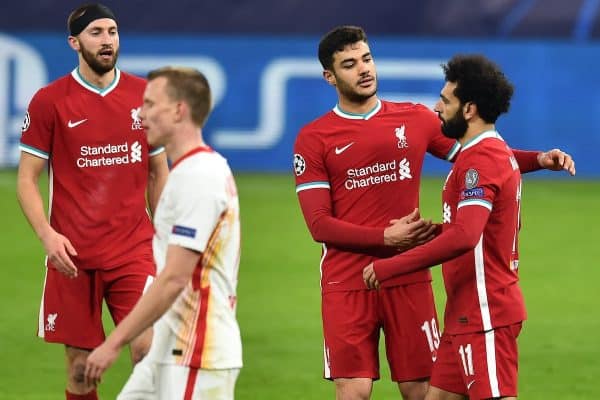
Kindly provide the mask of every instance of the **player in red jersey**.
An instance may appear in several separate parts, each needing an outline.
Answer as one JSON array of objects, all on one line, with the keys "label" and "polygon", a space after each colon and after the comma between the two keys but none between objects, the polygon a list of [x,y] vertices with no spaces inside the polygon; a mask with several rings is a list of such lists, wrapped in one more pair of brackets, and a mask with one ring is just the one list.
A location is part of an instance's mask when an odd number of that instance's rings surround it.
[{"label": "player in red jersey", "polygon": [[[335,29],[324,36],[319,45],[319,57],[326,81],[337,89],[338,103],[333,110],[302,128],[295,142],[294,168],[296,177],[296,189],[305,220],[314,239],[323,244],[321,264],[322,312],[325,346],[324,352],[325,378],[335,380],[337,398],[365,399],[370,397],[372,381],[379,378],[378,343],[381,328],[385,330],[386,350],[392,375],[405,399],[422,399],[427,389],[427,382],[439,343],[439,334],[429,270],[418,271],[386,281],[380,291],[366,291],[362,277],[362,268],[375,259],[389,257],[432,238],[435,226],[418,215],[419,183],[424,155],[427,151],[437,157],[452,160],[460,148],[456,141],[443,136],[436,113],[419,104],[386,102],[376,98],[377,78],[375,66],[364,31],[358,27],[344,26]],[[574,170],[574,163],[569,156],[559,150],[543,152],[514,151],[522,171],[529,171],[541,168]],[[390,220],[399,220],[391,226]]]},{"label": "player in red jersey", "polygon": [[518,233],[520,225],[521,177],[518,164],[512,152],[495,129],[495,123],[499,115],[508,111],[513,88],[497,66],[482,56],[472,55],[453,57],[444,67],[446,82],[435,108],[443,122],[442,128],[444,135],[460,141],[461,149],[443,187],[443,232],[432,241],[393,257],[376,261],[364,269],[364,279],[368,287],[374,288],[401,274],[417,271],[444,262],[442,268],[447,297],[444,321],[444,332],[433,368],[430,387],[426,400],[484,399],[495,398],[516,399],[518,356],[516,340],[526,316],[523,298],[518,282]]},{"label": "player in red jersey", "polygon": [[[19,201],[24,213],[43,245],[47,255],[46,275],[39,319],[38,335],[47,341],[65,344],[67,360],[67,399],[96,399],[96,388],[86,385],[83,379],[86,358],[90,350],[104,341],[104,332],[101,318],[103,298],[107,303],[114,321],[118,324],[131,309],[155,273],[152,252],[153,229],[146,207],[146,197],[153,211],[168,173],[166,157],[162,148],[150,149],[139,116],[146,81],[115,68],[119,50],[119,39],[116,19],[111,10],[100,4],[88,4],[73,11],[67,20],[70,31],[69,44],[79,55],[79,66],[69,74],[51,83],[36,93],[30,103],[23,128],[17,188]],[[39,176],[47,164],[49,168],[49,214],[47,220],[38,186]],[[143,357],[149,345],[151,334],[149,330],[131,344],[132,361],[136,362]]]}]

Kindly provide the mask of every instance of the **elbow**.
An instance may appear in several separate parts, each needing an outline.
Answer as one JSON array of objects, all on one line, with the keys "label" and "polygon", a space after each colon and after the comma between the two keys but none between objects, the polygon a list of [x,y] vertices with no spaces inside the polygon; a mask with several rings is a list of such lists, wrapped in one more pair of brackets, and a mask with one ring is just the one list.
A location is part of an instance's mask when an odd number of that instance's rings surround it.
[{"label": "elbow", "polygon": [[309,230],[314,241],[319,243],[323,243],[327,241],[327,240],[326,236],[324,232],[323,225],[318,218],[311,223],[309,225]]},{"label": "elbow", "polygon": [[455,241],[456,250],[457,254],[462,254],[466,252],[475,248],[481,239],[481,233],[475,232],[470,232],[461,226],[457,226],[459,236],[461,239]]}]

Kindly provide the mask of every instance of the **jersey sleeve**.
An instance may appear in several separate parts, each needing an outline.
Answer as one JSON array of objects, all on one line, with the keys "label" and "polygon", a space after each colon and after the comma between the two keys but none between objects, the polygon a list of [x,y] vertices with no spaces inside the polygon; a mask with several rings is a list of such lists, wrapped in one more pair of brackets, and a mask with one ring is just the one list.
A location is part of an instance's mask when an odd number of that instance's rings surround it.
[{"label": "jersey sleeve", "polygon": [[330,194],[330,182],[325,163],[323,142],[314,132],[304,129],[299,134],[294,147],[294,169],[296,185],[296,190],[305,221],[312,236],[315,241],[341,247],[363,249],[375,246],[383,246],[383,228],[366,227],[346,222],[334,217],[332,211],[332,204]]},{"label": "jersey sleeve", "polygon": [[434,266],[454,258],[474,248],[481,237],[490,214],[493,208],[495,198],[501,187],[502,177],[498,170],[494,157],[484,153],[472,152],[460,160],[460,166],[456,165],[451,179],[455,180],[459,198],[457,205],[456,216],[450,224],[445,225],[442,233],[431,241],[392,258],[374,262],[375,275],[380,282],[395,276]]},{"label": "jersey sleeve", "polygon": [[522,173],[526,173],[536,171],[542,169],[542,168],[539,164],[537,157],[540,151],[530,151],[515,149],[511,149],[519,166],[519,168]]},{"label": "jersey sleeve", "polygon": [[55,122],[54,107],[47,94],[45,89],[40,89],[33,97],[28,107],[22,128],[22,132],[20,142],[20,150],[42,158],[48,159],[52,151],[52,146]]},{"label": "jersey sleeve", "polygon": [[209,175],[209,170],[202,178],[195,175],[191,177],[184,174],[176,176],[172,188],[175,199],[174,206],[175,220],[169,236],[168,243],[200,252],[204,252],[209,241],[227,205],[227,199],[224,184],[217,178]]}]

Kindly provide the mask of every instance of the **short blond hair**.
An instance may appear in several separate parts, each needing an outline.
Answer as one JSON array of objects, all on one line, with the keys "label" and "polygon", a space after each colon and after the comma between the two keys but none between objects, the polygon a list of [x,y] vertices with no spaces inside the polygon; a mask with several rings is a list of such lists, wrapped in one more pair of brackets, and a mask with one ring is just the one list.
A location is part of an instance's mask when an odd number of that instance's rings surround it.
[{"label": "short blond hair", "polygon": [[171,99],[186,102],[190,108],[192,120],[199,126],[202,127],[206,121],[211,109],[211,90],[207,79],[201,72],[193,68],[172,66],[168,66],[150,71],[147,76],[148,81],[161,77],[167,78],[167,94]]}]

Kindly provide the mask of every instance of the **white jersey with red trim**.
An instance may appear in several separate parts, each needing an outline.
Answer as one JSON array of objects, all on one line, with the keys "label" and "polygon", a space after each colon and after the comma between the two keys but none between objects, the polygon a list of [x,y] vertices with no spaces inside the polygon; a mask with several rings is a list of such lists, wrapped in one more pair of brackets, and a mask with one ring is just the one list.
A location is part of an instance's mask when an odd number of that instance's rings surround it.
[{"label": "white jersey with red trim", "polygon": [[162,351],[153,350],[152,354],[159,354],[156,362],[189,366],[194,368],[213,369],[241,368],[242,364],[241,338],[236,316],[236,296],[240,251],[240,228],[238,196],[233,176],[226,160],[208,147],[200,147],[189,152],[174,164],[160,198],[155,217],[155,235],[153,241],[153,248],[158,274],[165,266],[168,245],[175,245],[203,253],[190,282],[174,303],[155,326],[155,335],[152,346],[160,346]]}]

